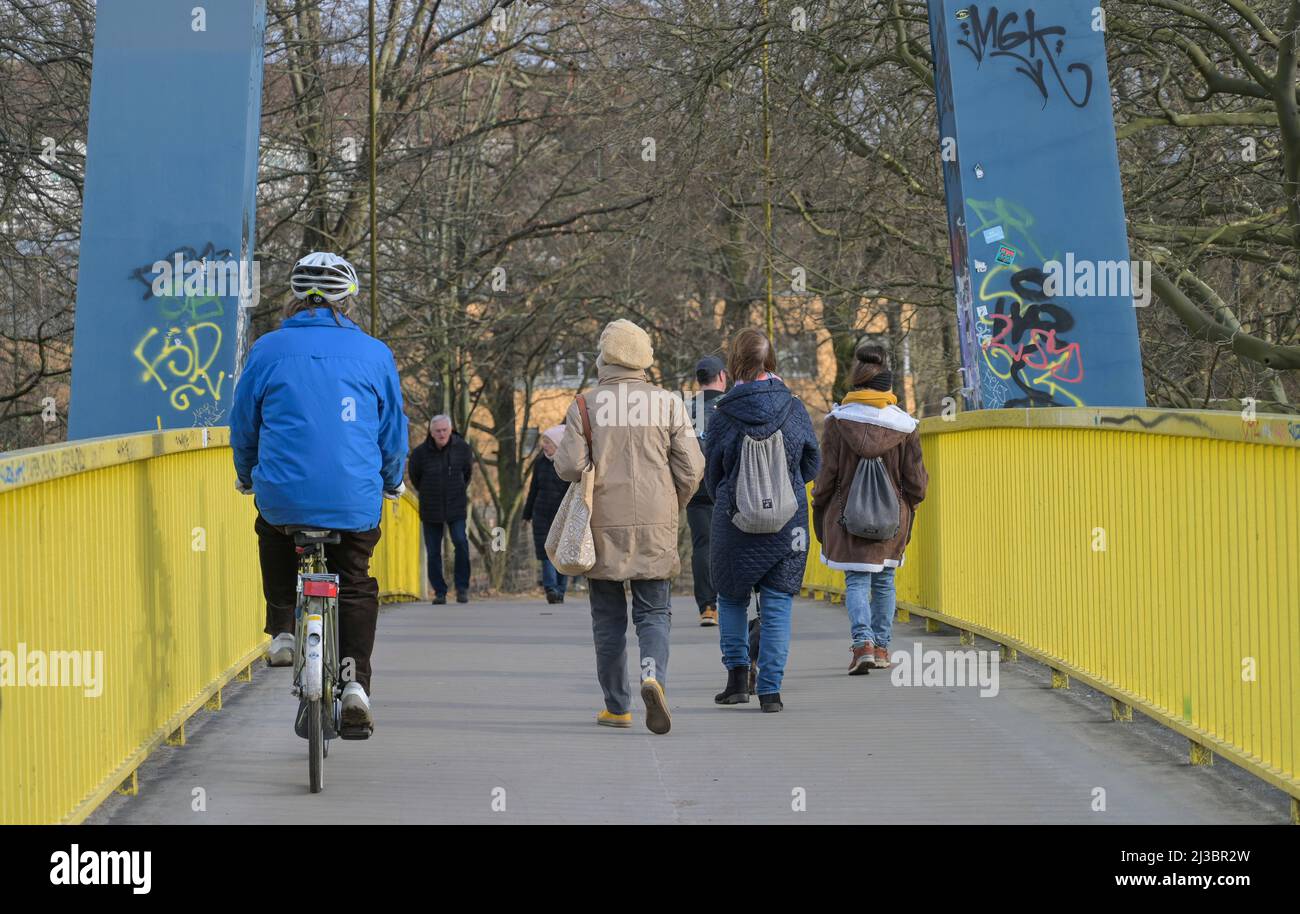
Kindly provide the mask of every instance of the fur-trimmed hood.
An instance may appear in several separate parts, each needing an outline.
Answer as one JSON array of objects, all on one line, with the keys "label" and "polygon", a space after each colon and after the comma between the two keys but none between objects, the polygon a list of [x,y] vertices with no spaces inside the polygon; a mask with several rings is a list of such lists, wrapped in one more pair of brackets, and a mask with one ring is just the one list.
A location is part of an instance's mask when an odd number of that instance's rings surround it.
[{"label": "fur-trimmed hood", "polygon": [[[813,524],[821,546],[822,561],[830,567],[846,571],[872,573],[901,565],[911,533],[912,521],[918,504],[925,498],[929,477],[924,467],[917,421],[897,406],[875,407],[861,402],[838,406],[827,416],[823,438],[823,464],[813,489]],[[880,458],[899,497],[900,527],[896,536],[885,542],[870,541],[852,536],[840,522],[856,471],[862,460]]]},{"label": "fur-trimmed hood", "polygon": [[836,405],[827,416],[828,423],[833,420],[837,423],[840,436],[856,455],[863,458],[874,458],[902,444],[917,428],[919,422],[905,411],[893,405],[881,408],[862,403]]}]

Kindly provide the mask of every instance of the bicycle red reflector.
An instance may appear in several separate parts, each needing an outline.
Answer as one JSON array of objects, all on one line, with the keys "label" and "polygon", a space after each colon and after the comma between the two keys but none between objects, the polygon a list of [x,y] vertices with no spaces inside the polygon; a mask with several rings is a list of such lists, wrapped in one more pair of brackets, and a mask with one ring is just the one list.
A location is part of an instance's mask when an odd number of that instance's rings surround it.
[{"label": "bicycle red reflector", "polygon": [[306,596],[323,597],[336,597],[338,594],[338,586],[335,582],[324,581],[307,580],[303,582],[303,592]]}]

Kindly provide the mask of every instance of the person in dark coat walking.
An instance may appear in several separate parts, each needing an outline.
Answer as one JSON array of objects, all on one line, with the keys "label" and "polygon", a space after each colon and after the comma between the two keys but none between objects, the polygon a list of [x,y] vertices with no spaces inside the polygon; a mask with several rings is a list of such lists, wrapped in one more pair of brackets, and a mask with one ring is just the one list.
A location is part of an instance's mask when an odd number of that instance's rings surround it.
[{"label": "person in dark coat walking", "polygon": [[[705,440],[706,461],[705,481],[715,505],[711,535],[711,572],[717,592],[723,662],[728,671],[727,687],[714,700],[721,705],[749,702],[748,676],[750,663],[746,622],[751,593],[757,585],[761,601],[759,667],[756,689],[763,712],[782,710],[780,691],[790,640],[792,599],[802,586],[808,541],[807,483],[815,477],[821,463],[817,440],[807,411],[776,374],[775,352],[766,335],[754,329],[745,329],[732,340],[727,366],[736,386],[719,400]],[[763,441],[780,431],[784,441],[787,474],[795,497],[796,512],[778,533],[748,534],[735,525],[735,488],[745,438]]]},{"label": "person in dark coat walking", "polygon": [[435,593],[434,604],[446,604],[447,585],[443,574],[442,545],[444,528],[449,533],[454,549],[454,580],[459,604],[468,602],[470,575],[469,545],[466,533],[468,506],[468,487],[471,479],[474,460],[473,451],[463,437],[454,432],[449,416],[439,415],[431,420],[427,439],[412,452],[409,463],[409,475],[419,495],[420,513],[425,535],[429,582]]},{"label": "person in dark coat walking", "polygon": [[553,459],[565,432],[565,425],[558,425],[546,430],[541,437],[541,450],[534,462],[530,486],[522,517],[524,522],[531,522],[536,557],[541,561],[542,583],[548,604],[563,603],[567,584],[567,577],[558,573],[545,550],[546,541],[556,514],[569,485],[556,474]]},{"label": "person in dark coat walking", "polygon": [[[712,583],[710,571],[710,533],[712,524],[713,504],[705,485],[701,483],[700,487],[687,505],[687,517],[692,539],[692,562],[693,588],[702,626],[717,626],[717,593]],[[715,411],[717,401],[726,391],[728,378],[724,363],[717,356],[706,356],[697,363],[696,376],[700,389],[700,395],[687,402],[688,413],[700,442],[705,441],[709,423]]]}]

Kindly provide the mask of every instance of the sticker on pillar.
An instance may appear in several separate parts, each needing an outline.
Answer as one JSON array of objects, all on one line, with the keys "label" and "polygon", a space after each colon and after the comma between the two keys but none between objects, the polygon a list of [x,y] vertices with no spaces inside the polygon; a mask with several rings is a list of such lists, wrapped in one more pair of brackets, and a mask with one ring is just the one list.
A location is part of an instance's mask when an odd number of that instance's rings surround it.
[{"label": "sticker on pillar", "polygon": [[987,229],[983,233],[983,238],[985,243],[991,244],[1005,239],[1006,235],[1003,226],[1000,225]]},{"label": "sticker on pillar", "polygon": [[1019,253],[1014,247],[1004,245],[999,247],[998,253],[995,259],[998,263],[1006,265],[1013,265]]},{"label": "sticker on pillar", "polygon": [[986,263],[984,261],[976,259],[974,265],[976,272],[982,274],[986,272],[988,268]]},{"label": "sticker on pillar", "polygon": [[957,10],[954,17],[958,20],[963,20],[969,17],[970,12],[970,8],[966,7]]}]

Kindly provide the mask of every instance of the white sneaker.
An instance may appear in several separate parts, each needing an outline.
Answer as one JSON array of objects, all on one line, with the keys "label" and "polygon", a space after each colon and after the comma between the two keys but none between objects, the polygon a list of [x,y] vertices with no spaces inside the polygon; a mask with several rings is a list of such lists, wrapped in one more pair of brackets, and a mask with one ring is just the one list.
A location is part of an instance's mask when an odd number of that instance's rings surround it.
[{"label": "white sneaker", "polygon": [[271,643],[267,656],[268,665],[273,667],[290,666],[294,663],[295,637],[293,633],[281,633],[276,636]]},{"label": "white sneaker", "polygon": [[355,682],[348,682],[342,693],[342,714],[341,725],[346,737],[357,738],[361,732],[369,733],[373,728],[373,723],[368,696],[364,688]]}]

